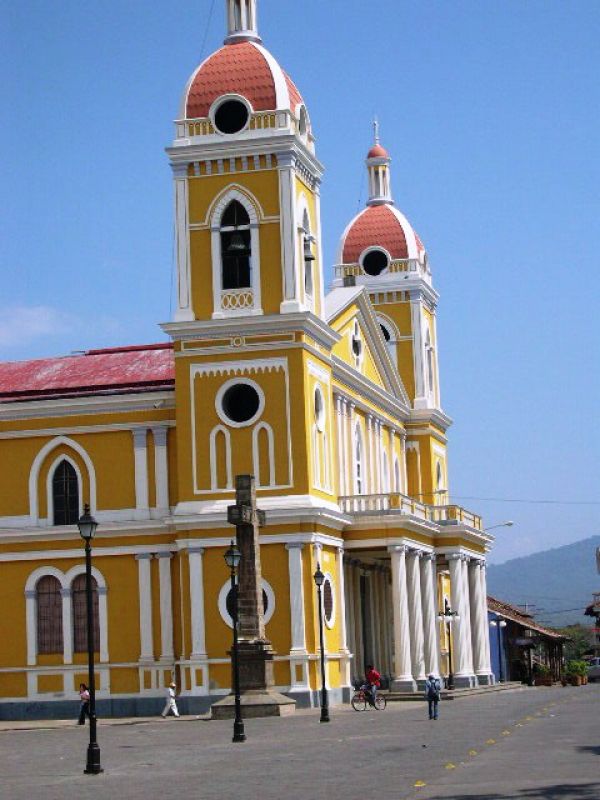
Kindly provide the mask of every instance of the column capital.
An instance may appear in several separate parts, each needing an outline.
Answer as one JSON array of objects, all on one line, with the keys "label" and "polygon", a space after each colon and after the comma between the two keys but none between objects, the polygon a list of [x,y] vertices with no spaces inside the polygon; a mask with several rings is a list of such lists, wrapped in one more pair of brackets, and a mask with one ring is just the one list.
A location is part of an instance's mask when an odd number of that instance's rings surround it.
[{"label": "column capital", "polygon": [[182,179],[187,178],[188,174],[188,168],[189,164],[187,163],[181,163],[171,164],[173,175],[175,179]]},{"label": "column capital", "polygon": [[408,552],[410,556],[416,558],[416,559],[420,559],[424,556],[424,552],[421,550],[417,548],[408,548]]},{"label": "column capital", "polygon": [[435,552],[423,552],[422,555],[423,560],[428,561],[435,563],[437,558]]},{"label": "column capital", "polygon": [[71,588],[67,587],[68,588],[61,588],[60,590],[60,594],[63,599],[67,599],[71,598],[72,594]]},{"label": "column capital", "polygon": [[173,558],[174,554],[173,552],[167,551],[162,551],[164,552],[159,552],[154,554],[155,559],[164,559],[168,558],[169,559]]},{"label": "column capital", "polygon": [[290,542],[285,544],[285,546],[286,550],[290,551],[291,550],[302,550],[304,547],[304,543],[300,542]]},{"label": "column capital", "polygon": [[463,557],[462,554],[458,553],[451,553],[446,556],[446,557],[449,562],[462,561]]},{"label": "column capital", "polygon": [[153,559],[153,553],[149,552],[145,553],[139,553],[135,555],[135,560],[140,561]]},{"label": "column capital", "polygon": [[345,548],[342,546],[338,546],[334,549],[336,549],[337,553],[343,557],[343,556],[345,552]]},{"label": "column capital", "polygon": [[405,554],[409,551],[409,547],[406,545],[389,545],[388,548],[388,552],[405,553]]},{"label": "column capital", "polygon": [[205,548],[199,546],[197,547],[191,546],[186,548],[188,555],[192,555],[197,554],[201,555],[205,553]]},{"label": "column capital", "polygon": [[132,430],[134,443],[134,447],[139,448],[146,447],[147,443],[147,428],[136,428]]},{"label": "column capital", "polygon": [[151,428],[154,440],[156,446],[166,446],[167,442],[168,429],[167,426],[159,426],[157,427],[153,427]]}]

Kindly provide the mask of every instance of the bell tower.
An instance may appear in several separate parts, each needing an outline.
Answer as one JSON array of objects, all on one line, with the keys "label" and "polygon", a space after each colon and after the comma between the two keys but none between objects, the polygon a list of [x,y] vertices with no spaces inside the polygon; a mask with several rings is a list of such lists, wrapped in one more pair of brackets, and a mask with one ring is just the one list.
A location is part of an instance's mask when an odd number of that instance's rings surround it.
[{"label": "bell tower", "polygon": [[185,477],[178,514],[231,501],[235,474],[255,475],[258,494],[264,506],[265,494],[308,496],[310,489],[308,438],[305,427],[308,411],[301,392],[292,392],[293,375],[303,375],[304,365],[301,348],[320,347],[328,353],[336,337],[324,323],[324,287],[321,250],[320,185],[323,169],[315,154],[315,143],[308,110],[297,86],[261,42],[258,31],[256,0],[226,0],[227,34],[224,46],[207,58],[192,74],[184,91],[172,146],[167,149],[175,183],[175,220],[177,303],[173,321],[163,326],[175,341],[177,386],[181,392],[181,422],[177,422],[179,474]]}]

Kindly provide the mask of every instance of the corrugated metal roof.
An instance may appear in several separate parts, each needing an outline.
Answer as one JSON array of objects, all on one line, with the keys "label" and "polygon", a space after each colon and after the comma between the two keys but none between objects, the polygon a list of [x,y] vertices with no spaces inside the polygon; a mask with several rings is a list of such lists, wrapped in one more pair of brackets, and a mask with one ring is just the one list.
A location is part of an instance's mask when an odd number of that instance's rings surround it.
[{"label": "corrugated metal roof", "polygon": [[488,603],[488,609],[495,613],[529,629],[537,632],[547,637],[566,641],[568,638],[557,631],[543,627],[536,623],[534,619],[531,615],[525,613],[518,608],[512,605],[488,595],[487,599]]},{"label": "corrugated metal roof", "polygon": [[107,394],[149,390],[172,387],[174,383],[174,360],[172,343],[156,344],[86,351],[80,355],[15,362],[0,363],[0,403],[55,397],[76,396],[100,393]]}]

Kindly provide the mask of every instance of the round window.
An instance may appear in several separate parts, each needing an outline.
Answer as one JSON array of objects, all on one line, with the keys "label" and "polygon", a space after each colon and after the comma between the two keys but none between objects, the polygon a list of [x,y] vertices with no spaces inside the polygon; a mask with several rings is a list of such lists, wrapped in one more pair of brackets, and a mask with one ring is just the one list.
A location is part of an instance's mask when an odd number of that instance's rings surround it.
[{"label": "round window", "polygon": [[[233,618],[234,604],[234,596],[233,591],[231,588],[227,594],[225,602],[227,613],[232,621]],[[262,595],[263,599],[263,612],[266,617],[269,609],[269,599],[267,593],[263,587]]]},{"label": "round window", "polygon": [[218,131],[225,134],[234,134],[243,130],[246,126],[250,116],[248,108],[245,103],[237,99],[228,99],[219,105],[214,114],[214,123]]},{"label": "round window", "polygon": [[[217,602],[219,613],[224,622],[231,628],[233,623],[232,613],[234,600],[229,579],[220,589]],[[271,586],[264,578],[262,581],[262,592],[264,612],[264,620],[265,624],[269,623],[275,611],[276,603],[275,595]]]},{"label": "round window", "polygon": [[257,385],[249,381],[233,380],[223,386],[217,395],[216,402],[217,413],[226,424],[240,427],[250,424],[258,418],[264,407],[264,395]]},{"label": "round window", "polygon": [[386,253],[381,250],[371,250],[366,254],[362,260],[362,266],[365,273],[372,276],[376,276],[382,273],[389,265],[389,259]]},{"label": "round window", "polygon": [[327,575],[323,584],[323,612],[325,621],[328,627],[332,627],[334,623],[335,604],[334,599],[334,593],[332,581],[329,575]]}]

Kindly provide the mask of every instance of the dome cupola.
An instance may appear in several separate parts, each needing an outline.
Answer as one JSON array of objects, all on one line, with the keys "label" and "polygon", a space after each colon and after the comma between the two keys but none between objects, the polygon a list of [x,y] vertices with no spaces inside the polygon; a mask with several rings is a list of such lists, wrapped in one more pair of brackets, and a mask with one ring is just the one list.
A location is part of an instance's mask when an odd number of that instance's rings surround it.
[{"label": "dome cupola", "polygon": [[350,275],[359,283],[372,283],[372,278],[385,278],[387,282],[417,276],[430,280],[425,249],[421,240],[405,216],[394,205],[391,187],[391,158],[388,152],[381,144],[379,134],[379,123],[374,121],[375,139],[366,159],[369,183],[369,194],[366,207],[348,225],[341,238],[336,269],[337,284]]},{"label": "dome cupola", "polygon": [[177,140],[189,140],[200,136],[205,143],[208,137],[235,136],[241,138],[262,138],[279,133],[296,133],[311,152],[315,152],[308,113],[303,98],[292,80],[262,43],[258,33],[256,0],[226,0],[227,22],[227,33],[224,46],[204,60],[190,77],[183,94],[177,126]]}]

